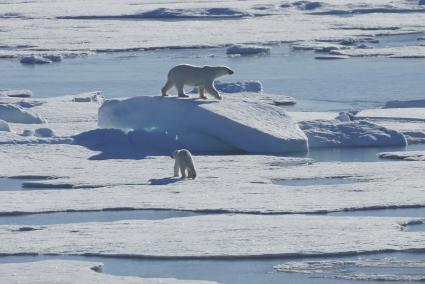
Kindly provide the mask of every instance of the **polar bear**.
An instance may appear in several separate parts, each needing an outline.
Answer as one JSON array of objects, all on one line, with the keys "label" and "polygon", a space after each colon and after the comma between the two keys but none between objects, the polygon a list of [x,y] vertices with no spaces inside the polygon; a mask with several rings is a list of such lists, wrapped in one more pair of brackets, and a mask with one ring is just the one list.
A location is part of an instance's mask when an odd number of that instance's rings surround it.
[{"label": "polar bear", "polygon": [[203,99],[207,99],[203,92],[206,91],[213,96],[218,99],[222,99],[221,95],[218,92],[215,88],[213,83],[215,79],[221,76],[226,75],[230,75],[235,73],[227,67],[223,66],[202,66],[204,67],[182,64],[184,65],[178,65],[174,67],[169,71],[168,75],[168,79],[165,85],[161,90],[163,96],[167,96],[167,91],[174,86],[177,88],[179,98],[180,97],[188,97],[184,92],[184,85],[189,85],[197,87],[199,91],[199,96]]},{"label": "polar bear", "polygon": [[172,153],[171,158],[175,159],[174,170],[174,176],[177,177],[179,176],[179,169],[180,171],[183,179],[186,178],[186,171],[187,169],[188,177],[194,179],[195,179],[197,174],[195,168],[191,153],[187,150],[186,149],[182,149],[180,150],[176,150]]}]

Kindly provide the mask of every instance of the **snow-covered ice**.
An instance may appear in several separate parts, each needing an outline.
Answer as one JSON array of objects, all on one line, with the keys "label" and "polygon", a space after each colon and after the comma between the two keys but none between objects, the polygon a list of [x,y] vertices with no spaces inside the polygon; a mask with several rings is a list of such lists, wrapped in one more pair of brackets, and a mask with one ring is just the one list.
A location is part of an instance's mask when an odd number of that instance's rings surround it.
[{"label": "snow-covered ice", "polygon": [[203,281],[181,280],[162,278],[145,278],[122,276],[115,276],[102,273],[103,264],[98,262],[77,261],[53,260],[43,261],[18,263],[0,264],[0,282],[5,283],[35,284],[54,283],[68,284],[75,283],[93,284],[98,283],[111,284],[115,283],[132,284],[209,284],[215,283],[213,282]]},{"label": "snow-covered ice", "polygon": [[186,99],[155,97],[137,97],[122,101],[114,100],[106,101],[99,110],[99,125],[104,128],[111,128],[144,130],[155,135],[166,134],[177,142],[176,144],[195,152],[202,152],[229,153],[229,149],[250,153],[274,153],[303,152],[307,151],[307,143],[305,135],[286,113],[283,109],[254,99],[250,99],[249,95],[244,97],[233,94],[225,97],[223,101],[209,101]]}]

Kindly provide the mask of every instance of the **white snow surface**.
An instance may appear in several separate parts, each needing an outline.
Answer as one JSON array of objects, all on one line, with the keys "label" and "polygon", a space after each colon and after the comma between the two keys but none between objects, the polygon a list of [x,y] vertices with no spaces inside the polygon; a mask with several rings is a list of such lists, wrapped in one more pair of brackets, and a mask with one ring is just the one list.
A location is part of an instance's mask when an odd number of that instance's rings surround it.
[{"label": "white snow surface", "polygon": [[251,153],[274,153],[303,152],[307,151],[307,143],[305,135],[286,113],[283,109],[260,101],[248,95],[239,95],[233,94],[225,97],[223,101],[210,101],[187,99],[156,97],[136,97],[121,101],[115,100],[106,101],[99,110],[99,126],[106,128],[111,128],[143,130],[152,133],[152,139],[156,139],[155,135],[167,135],[169,143],[175,140],[175,147],[180,146],[195,152],[229,153],[229,149]]},{"label": "white snow surface", "polygon": [[[55,2],[55,9],[51,9],[51,2],[47,0],[13,1],[2,4],[0,19],[2,34],[1,44],[12,49],[0,52],[0,56],[12,56],[33,51],[36,55],[37,50],[57,52],[72,52],[77,53],[100,50],[108,51],[164,47],[180,47],[221,46],[230,44],[307,41],[326,39],[358,38],[367,36],[374,37],[378,34],[391,34],[424,31],[424,7],[415,1],[367,0],[357,3],[346,0],[324,0],[319,3],[312,1],[308,2],[271,0],[228,1],[224,2],[216,0],[212,1],[177,0],[173,1],[124,0],[119,2],[112,0],[75,0]],[[342,17],[338,15],[348,15],[352,17]],[[401,54],[406,53],[400,47]],[[199,22],[199,18],[206,19]]]},{"label": "white snow surface", "polygon": [[20,263],[0,264],[0,283],[7,283],[32,284],[70,284],[74,283],[95,284],[99,283],[108,284],[120,283],[125,284],[210,284],[216,282],[201,281],[181,280],[162,278],[145,278],[122,276],[116,276],[100,273],[104,264],[97,262],[76,261],[56,260],[43,261]]},{"label": "white snow surface", "polygon": [[349,121],[341,121],[336,119],[334,120],[323,120],[305,121],[299,122],[300,127],[307,135],[310,148],[323,147],[355,147],[376,146],[380,147],[389,146],[404,146],[408,144],[403,134],[393,130],[386,128],[365,120]]}]

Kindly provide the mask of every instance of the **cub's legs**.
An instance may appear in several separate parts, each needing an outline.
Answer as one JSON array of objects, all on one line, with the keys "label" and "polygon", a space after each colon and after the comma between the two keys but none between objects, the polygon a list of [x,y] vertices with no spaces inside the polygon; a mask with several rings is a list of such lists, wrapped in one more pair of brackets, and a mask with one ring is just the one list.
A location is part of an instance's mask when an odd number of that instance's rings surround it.
[{"label": "cub's legs", "polygon": [[168,96],[167,93],[168,90],[172,87],[173,87],[174,83],[170,80],[167,80],[166,84],[164,86],[161,90],[162,96]]}]

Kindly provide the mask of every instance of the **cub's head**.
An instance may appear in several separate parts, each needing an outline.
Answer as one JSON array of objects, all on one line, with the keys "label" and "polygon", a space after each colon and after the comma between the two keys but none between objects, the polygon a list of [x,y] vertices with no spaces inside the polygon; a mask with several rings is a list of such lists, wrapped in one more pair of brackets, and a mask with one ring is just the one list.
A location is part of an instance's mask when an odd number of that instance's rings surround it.
[{"label": "cub's head", "polygon": [[173,153],[169,156],[174,159],[175,159],[177,154],[178,154],[179,150],[177,150],[173,151]]}]

